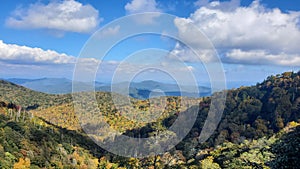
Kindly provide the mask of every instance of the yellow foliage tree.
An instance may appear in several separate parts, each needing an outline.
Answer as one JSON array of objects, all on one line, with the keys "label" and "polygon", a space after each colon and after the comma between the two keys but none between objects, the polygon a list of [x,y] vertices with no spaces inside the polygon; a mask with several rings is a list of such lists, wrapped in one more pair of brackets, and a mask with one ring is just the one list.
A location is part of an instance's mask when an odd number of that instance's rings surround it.
[{"label": "yellow foliage tree", "polygon": [[218,163],[214,163],[213,160],[214,158],[211,156],[208,157],[201,161],[201,168],[204,169],[220,169],[220,165],[219,167]]},{"label": "yellow foliage tree", "polygon": [[18,162],[14,164],[14,169],[30,169],[30,159],[28,158],[22,159],[24,158],[19,158],[19,161]]}]

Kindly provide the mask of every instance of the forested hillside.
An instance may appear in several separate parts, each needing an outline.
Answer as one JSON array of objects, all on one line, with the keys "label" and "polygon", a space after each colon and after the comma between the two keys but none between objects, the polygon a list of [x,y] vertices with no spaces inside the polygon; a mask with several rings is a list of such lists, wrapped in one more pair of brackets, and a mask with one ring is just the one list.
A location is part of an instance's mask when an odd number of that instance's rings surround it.
[{"label": "forested hillside", "polygon": [[[192,107],[181,107],[182,97],[157,98],[157,103],[166,100],[165,110],[157,121],[149,123],[137,122],[122,117],[122,111],[113,105],[111,93],[98,92],[96,96],[100,110],[105,116],[105,120],[113,128],[118,130],[125,135],[136,137],[148,137],[165,130],[173,123],[180,113],[187,113],[195,106],[199,107],[197,119],[192,129],[182,142],[170,151],[163,154],[140,159],[136,158],[124,158],[107,153],[92,142],[81,129],[72,104],[67,95],[49,95],[32,91],[3,81],[1,88],[6,90],[1,95],[1,111],[0,140],[1,168],[10,168],[14,165],[29,165],[38,168],[44,167],[49,168],[97,168],[211,168],[298,168],[300,158],[298,154],[300,142],[299,136],[300,102],[300,73],[287,72],[280,75],[272,76],[254,86],[244,87],[227,91],[226,106],[221,121],[212,136],[204,143],[199,143],[198,138],[210,107],[211,97],[187,100]],[[131,99],[133,107],[133,114],[137,117],[150,117],[146,112],[152,112],[149,100],[141,100]],[[36,104],[42,105],[19,114],[14,103],[30,106],[34,104],[35,100],[25,101],[32,96],[39,100],[44,98],[48,101],[36,100]],[[56,100],[47,105],[51,99]],[[14,102],[13,97],[19,98]],[[89,124],[93,126],[96,121]],[[139,111],[145,114],[139,115]],[[23,91],[24,95],[20,95]]]},{"label": "forested hillside", "polygon": [[72,98],[70,94],[62,95],[60,95],[48,94],[34,91],[18,85],[2,80],[0,80],[0,100],[11,102],[20,106],[21,106],[26,109],[32,109],[43,108],[58,105],[63,103],[67,103],[72,101]]},{"label": "forested hillside", "polygon": [[6,169],[15,168],[72,168],[83,168],[87,167],[92,168],[97,168],[98,164],[98,158],[103,151],[97,146],[83,133],[67,130],[49,123],[37,117],[33,117],[26,113],[22,113],[20,117],[17,116],[17,110],[13,109],[9,110],[7,102],[1,102],[0,113],[0,168]]}]

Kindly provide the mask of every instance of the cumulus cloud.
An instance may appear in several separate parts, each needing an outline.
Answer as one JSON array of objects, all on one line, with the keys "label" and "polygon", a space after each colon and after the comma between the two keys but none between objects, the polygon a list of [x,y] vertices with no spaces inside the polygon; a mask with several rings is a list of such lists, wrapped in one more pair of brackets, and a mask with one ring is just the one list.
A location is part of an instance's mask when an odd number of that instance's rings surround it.
[{"label": "cumulus cloud", "polygon": [[238,7],[240,6],[240,0],[223,1],[220,6],[220,2],[218,1],[214,1],[210,2],[210,0],[199,0],[194,3],[194,4],[196,7],[200,7],[205,6],[211,8],[215,8],[228,11],[234,10]]},{"label": "cumulus cloud", "polygon": [[157,4],[155,0],[132,0],[131,2],[127,3],[125,7],[126,11],[132,14],[132,13],[149,12],[157,12],[161,11],[157,8]]},{"label": "cumulus cloud", "polygon": [[206,63],[214,61],[216,57],[216,54],[214,50],[212,49],[203,49],[194,48],[194,50],[192,50],[188,47],[183,45],[184,44],[176,43],[175,47],[167,56],[167,58],[171,60],[175,60],[179,59],[184,62],[201,62]]},{"label": "cumulus cloud", "polygon": [[26,46],[22,46],[14,44],[7,44],[0,40],[0,73],[9,77],[39,77],[44,76],[55,77],[59,77],[63,76],[66,77],[71,78],[73,74],[75,63],[77,68],[83,72],[88,72],[88,74],[84,74],[83,77],[91,76],[98,65],[101,61],[95,58],[77,58],[63,53],[59,53],[55,51],[51,50],[44,50],[40,48],[34,48]]},{"label": "cumulus cloud", "polygon": [[116,35],[120,32],[120,25],[115,25],[117,26],[111,27],[105,28],[105,29],[100,32],[102,33],[98,33],[95,35],[99,38],[108,37]]},{"label": "cumulus cloud", "polygon": [[[125,5],[125,9],[128,14],[132,14],[148,12],[160,12],[163,10],[159,9],[157,2],[154,0],[131,0],[133,1],[129,2]],[[148,16],[145,16],[141,18],[136,18],[136,21],[143,24],[149,24],[153,23],[155,18],[159,17],[161,15],[158,13],[156,14],[152,14]]]},{"label": "cumulus cloud", "polygon": [[55,65],[74,64],[78,61],[88,66],[89,65],[94,65],[99,63],[99,60],[98,60],[94,58],[80,58],[79,61],[76,57],[68,55],[64,53],[59,53],[53,50],[45,50],[36,47],[34,48],[26,46],[22,46],[14,44],[7,44],[0,40],[0,61],[4,63],[10,64],[21,65]]},{"label": "cumulus cloud", "polygon": [[85,5],[82,4],[73,0],[65,0],[63,1],[54,1],[47,4],[43,4],[39,3],[32,4],[27,8],[17,8],[12,14],[6,21],[6,25],[13,28],[20,29],[43,29],[59,31],[68,32],[89,33],[95,30],[102,19],[99,16],[99,12],[89,4]]},{"label": "cumulus cloud", "polygon": [[[193,48],[202,47],[203,45],[197,36],[193,31],[189,31],[184,25],[188,23],[192,23],[202,30],[215,46],[217,50],[224,58],[227,62],[248,64],[258,63],[265,64],[288,65],[295,65],[299,58],[300,49],[298,45],[300,41],[300,30],[299,26],[300,20],[300,12],[291,11],[287,12],[282,12],[279,8],[269,9],[260,4],[258,0],[253,1],[253,3],[247,7],[239,6],[239,0],[233,0],[225,2],[214,1],[210,2],[202,0],[195,4],[200,6],[196,11],[187,18],[180,18],[174,21],[179,31],[179,36],[181,36],[190,43],[194,44]],[[183,49],[181,53],[188,53]],[[272,61],[272,59],[277,59],[276,61]],[[179,50],[175,46],[175,50]]]},{"label": "cumulus cloud", "polygon": [[62,54],[55,52],[57,51],[49,50],[44,50],[40,48],[33,48],[25,46],[21,46],[13,44],[7,44],[0,40],[0,60],[3,62],[19,64],[62,64],[75,63],[75,58],[71,56],[69,56],[63,53]]},{"label": "cumulus cloud", "polygon": [[224,60],[225,62],[234,63],[253,64],[257,65],[258,64],[269,64],[287,66],[299,66],[300,64],[300,55],[298,54],[288,54],[281,52],[283,53],[273,54],[268,52],[264,50],[256,50],[244,51],[240,49],[234,49],[227,52],[226,55],[227,56]]}]

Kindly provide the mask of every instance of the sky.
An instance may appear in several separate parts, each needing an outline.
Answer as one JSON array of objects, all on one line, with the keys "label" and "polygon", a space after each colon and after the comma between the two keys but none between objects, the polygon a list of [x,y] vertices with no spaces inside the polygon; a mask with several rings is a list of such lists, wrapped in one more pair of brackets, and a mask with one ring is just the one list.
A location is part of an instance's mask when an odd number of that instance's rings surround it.
[{"label": "sky", "polygon": [[[0,6],[0,78],[38,78],[49,77],[73,79],[74,71],[78,62],[83,63],[84,69],[80,69],[82,81],[93,78],[97,81],[109,82],[114,81],[148,80],[148,79],[166,82],[180,81],[190,85],[194,79],[200,84],[208,84],[211,78],[206,66],[211,65],[221,64],[223,72],[214,72],[218,74],[224,73],[229,87],[259,83],[268,76],[292,70],[300,71],[300,1],[294,0],[221,0],[118,0],[101,1],[81,0],[30,0],[26,1],[18,0],[9,1],[3,0]],[[102,48],[123,33],[140,28],[144,29],[161,27],[165,29],[158,34],[150,34],[146,33],[128,37],[117,43],[104,55],[100,55]],[[84,56],[84,52],[89,46],[90,42],[99,39],[94,44],[96,49],[88,56]],[[134,13],[155,12],[152,16],[134,17]],[[168,36],[168,32],[174,30],[177,37],[184,41],[179,41]],[[173,18],[169,23],[163,23],[165,14],[171,14]],[[210,42],[210,50],[204,49],[204,40],[206,45]],[[96,74],[86,74],[91,69],[96,70]],[[202,34],[197,33],[190,24],[196,27]],[[126,16],[135,20],[131,22]]]}]

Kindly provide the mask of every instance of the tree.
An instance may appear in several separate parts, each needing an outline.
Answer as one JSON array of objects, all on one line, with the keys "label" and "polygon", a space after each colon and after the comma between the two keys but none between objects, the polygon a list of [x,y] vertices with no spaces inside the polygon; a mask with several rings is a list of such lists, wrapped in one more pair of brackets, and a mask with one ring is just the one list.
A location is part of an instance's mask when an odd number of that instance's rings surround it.
[{"label": "tree", "polygon": [[24,158],[20,158],[18,162],[14,164],[14,169],[30,169],[30,159],[28,158],[22,159]]},{"label": "tree", "polygon": [[201,166],[202,169],[221,169],[218,163],[213,162],[214,158],[211,156],[209,156],[200,162]]}]

